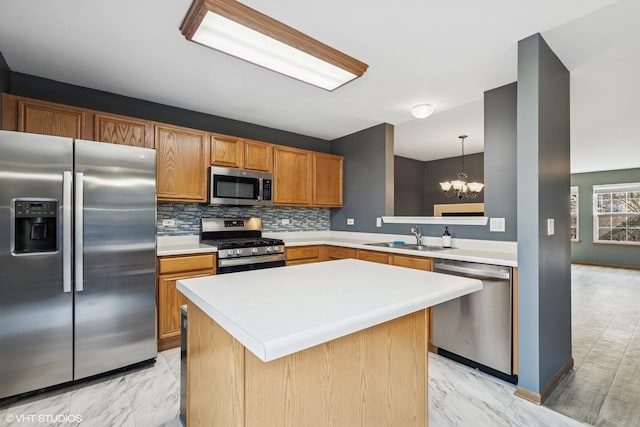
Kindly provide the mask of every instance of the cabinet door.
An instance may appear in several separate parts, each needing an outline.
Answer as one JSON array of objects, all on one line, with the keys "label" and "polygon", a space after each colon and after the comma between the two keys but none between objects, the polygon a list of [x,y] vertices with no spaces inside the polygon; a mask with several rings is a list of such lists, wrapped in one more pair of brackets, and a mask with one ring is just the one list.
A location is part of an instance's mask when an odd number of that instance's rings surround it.
[{"label": "cabinet door", "polygon": [[358,259],[377,263],[388,264],[389,259],[388,254],[383,252],[363,250],[358,250]]},{"label": "cabinet door", "polygon": [[311,159],[310,152],[291,148],[278,146],[274,148],[274,204],[285,205],[310,205],[311,200],[310,189],[310,167]]},{"label": "cabinet door", "polygon": [[158,340],[174,337],[180,335],[180,306],[186,304],[187,300],[185,296],[176,289],[176,281],[184,279],[206,276],[211,275],[211,271],[204,271],[200,272],[191,272],[180,275],[162,275],[158,277]]},{"label": "cabinet door", "polygon": [[155,124],[155,144],[157,152],[157,196],[158,200],[206,202],[207,198],[207,170],[209,162],[209,146],[206,133],[190,129],[167,125]]},{"label": "cabinet door", "polygon": [[274,145],[258,141],[246,140],[244,142],[244,168],[253,170],[257,170],[271,172],[273,169],[273,146]]},{"label": "cabinet door", "polygon": [[342,206],[343,172],[343,157],[333,155],[313,152],[313,173],[312,204],[318,206],[338,207]]},{"label": "cabinet door", "polygon": [[294,265],[324,261],[325,259],[324,252],[324,246],[306,246],[298,247],[286,248],[286,265]]},{"label": "cabinet door", "polygon": [[110,143],[148,148],[154,148],[153,141],[153,135],[151,129],[151,125],[149,121],[130,118],[116,115],[100,113],[95,113],[94,138],[97,141]]},{"label": "cabinet door", "polygon": [[91,135],[86,135],[85,131],[87,111],[79,108],[41,101],[18,98],[17,104],[18,114],[18,123],[17,130],[21,132],[33,133],[67,137],[81,139],[91,139]]},{"label": "cabinet door", "polygon": [[333,246],[329,246],[328,251],[328,257],[330,260],[343,259],[351,258],[355,259],[357,256],[357,251],[356,249],[341,247]]},{"label": "cabinet door", "polygon": [[399,255],[391,255],[390,258],[390,264],[398,266],[428,271],[432,271],[432,258],[424,257],[409,256]]},{"label": "cabinet door", "polygon": [[211,165],[223,166],[236,168],[240,168],[244,167],[243,156],[244,151],[243,148],[244,142],[241,138],[219,134],[211,134],[211,157],[210,161]]}]

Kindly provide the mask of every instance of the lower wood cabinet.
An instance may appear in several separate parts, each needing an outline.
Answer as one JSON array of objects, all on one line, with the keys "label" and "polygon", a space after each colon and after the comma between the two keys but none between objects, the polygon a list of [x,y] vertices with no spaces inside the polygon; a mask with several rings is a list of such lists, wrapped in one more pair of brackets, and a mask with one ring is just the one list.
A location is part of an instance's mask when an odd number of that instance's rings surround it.
[{"label": "lower wood cabinet", "polygon": [[158,351],[179,346],[180,342],[180,306],[186,303],[186,299],[176,288],[176,281],[184,279],[206,276],[215,274],[215,254],[204,254],[202,255],[158,257],[158,277],[157,292],[158,322]]},{"label": "lower wood cabinet", "polygon": [[385,252],[365,250],[359,249],[357,253],[357,259],[373,262],[385,264],[389,264],[389,255]]},{"label": "lower wood cabinet", "polygon": [[343,259],[352,258],[357,258],[357,249],[343,247],[333,246],[328,246],[327,255],[329,260]]},{"label": "lower wood cabinet", "polygon": [[326,251],[326,247],[323,245],[313,245],[309,246],[303,246],[286,248],[286,266],[318,262],[327,260]]}]

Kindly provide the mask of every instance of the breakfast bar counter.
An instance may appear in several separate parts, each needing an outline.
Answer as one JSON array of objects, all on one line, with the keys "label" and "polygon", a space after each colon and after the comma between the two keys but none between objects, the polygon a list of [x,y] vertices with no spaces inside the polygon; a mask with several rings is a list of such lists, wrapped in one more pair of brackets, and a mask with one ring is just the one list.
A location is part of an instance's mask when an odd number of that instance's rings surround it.
[{"label": "breakfast bar counter", "polygon": [[177,287],[188,299],[188,425],[262,426],[427,425],[427,343],[428,319],[426,308],[481,289],[481,281],[351,259],[342,260],[181,280]]}]

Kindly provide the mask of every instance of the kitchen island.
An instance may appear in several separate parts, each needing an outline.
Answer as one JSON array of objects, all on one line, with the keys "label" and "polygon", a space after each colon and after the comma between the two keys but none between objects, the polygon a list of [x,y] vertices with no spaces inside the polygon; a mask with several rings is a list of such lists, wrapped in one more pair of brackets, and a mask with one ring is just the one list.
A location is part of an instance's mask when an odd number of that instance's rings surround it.
[{"label": "kitchen island", "polygon": [[188,404],[187,417],[189,426],[264,426],[427,425],[427,341],[428,319],[426,308],[481,289],[481,281],[351,259],[198,278],[178,281],[178,289],[189,299],[188,358]]}]

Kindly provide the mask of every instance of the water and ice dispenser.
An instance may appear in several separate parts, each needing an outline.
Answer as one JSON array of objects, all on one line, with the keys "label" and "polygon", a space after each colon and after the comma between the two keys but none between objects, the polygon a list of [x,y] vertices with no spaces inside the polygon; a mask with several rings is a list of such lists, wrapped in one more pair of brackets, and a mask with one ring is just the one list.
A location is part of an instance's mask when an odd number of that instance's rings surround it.
[{"label": "water and ice dispenser", "polygon": [[49,199],[16,199],[14,203],[15,212],[14,235],[14,253],[18,254],[42,252],[52,252],[57,250],[58,246],[57,218],[58,206],[57,200]]}]

